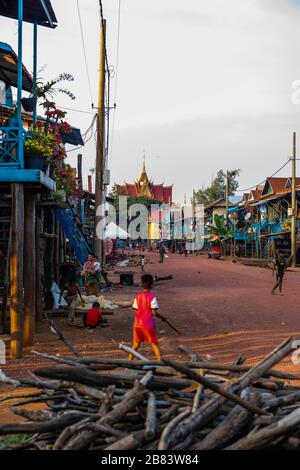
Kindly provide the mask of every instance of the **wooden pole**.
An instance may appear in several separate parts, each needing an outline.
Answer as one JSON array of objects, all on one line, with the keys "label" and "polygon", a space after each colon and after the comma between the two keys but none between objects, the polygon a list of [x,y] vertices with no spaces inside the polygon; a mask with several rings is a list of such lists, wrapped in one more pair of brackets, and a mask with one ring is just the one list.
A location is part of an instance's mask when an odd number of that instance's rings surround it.
[{"label": "wooden pole", "polygon": [[100,35],[100,54],[99,77],[98,102],[97,137],[97,150],[96,159],[95,182],[95,212],[94,235],[94,252],[101,262],[103,259],[103,235],[98,236],[97,231],[104,216],[104,212],[103,207],[105,200],[103,185],[104,155],[105,140],[104,137],[104,127],[105,105],[104,99],[105,91],[105,46],[106,24],[105,19],[102,25],[101,22]]},{"label": "wooden pole", "polygon": [[[52,309],[53,300],[51,292],[51,288],[54,277],[54,243],[55,237],[44,237],[44,244],[45,248],[44,253],[44,277],[45,299],[45,305],[46,309]],[[54,217],[53,213],[51,209],[45,209],[45,223],[44,228],[48,234],[54,234]]]},{"label": "wooden pole", "polygon": [[292,262],[292,266],[295,267],[296,265],[296,226],[297,212],[296,189],[296,133],[294,130],[293,135],[293,143],[292,166],[292,210],[291,233],[291,248]]},{"label": "wooden pole", "polygon": [[36,216],[35,211],[36,206],[35,195],[29,192],[25,192],[24,207],[24,212],[25,216],[24,221],[24,322],[23,339],[25,347],[33,345],[34,341],[34,337],[36,313],[36,254],[35,231]]},{"label": "wooden pole", "polygon": [[59,264],[61,264],[65,262],[65,241],[64,234],[60,226],[60,234],[59,238],[60,242],[59,246],[60,246]]},{"label": "wooden pole", "polygon": [[82,154],[78,154],[77,157],[77,171],[78,183],[80,191],[80,192],[78,195],[78,205],[77,210],[78,216],[82,223],[83,220],[81,207],[82,205],[82,194],[83,186],[82,167]]},{"label": "wooden pole", "polygon": [[88,191],[91,195],[92,191],[92,176],[90,175],[88,175]]},{"label": "wooden pole", "polygon": [[43,208],[40,212],[40,216],[36,217],[36,224],[35,228],[36,232],[35,238],[36,248],[36,298],[35,302],[36,304],[36,320],[38,321],[42,319],[42,313],[43,309],[42,300],[42,294],[43,290],[42,285],[42,262],[43,258],[42,249],[41,230],[42,226]]},{"label": "wooden pole", "polygon": [[60,226],[58,221],[56,219],[55,224],[55,235],[56,233],[54,252],[54,270],[55,282],[58,283],[59,281],[59,277],[60,257]]},{"label": "wooden pole", "polygon": [[23,257],[24,239],[23,235],[24,231],[24,192],[23,185],[19,183],[15,183],[11,185],[12,201],[11,232],[11,246],[10,269],[10,286],[11,304],[10,308],[11,328],[11,352],[10,350],[11,359],[17,359],[22,357],[23,340],[22,336],[23,320],[23,307],[24,303],[23,298]]},{"label": "wooden pole", "polygon": [[79,186],[80,190],[84,189],[83,188],[82,168],[82,154],[78,154],[77,157],[77,174]]},{"label": "wooden pole", "polygon": [[228,228],[228,223],[229,205],[229,173],[227,169],[226,174],[226,215],[225,217],[226,225]]},{"label": "wooden pole", "polygon": [[11,227],[10,225],[9,237],[7,251],[6,263],[5,270],[5,277],[3,289],[2,306],[1,316],[2,330],[2,334],[6,334],[7,312],[7,308],[9,293],[10,282],[9,278],[10,266],[11,241]]}]

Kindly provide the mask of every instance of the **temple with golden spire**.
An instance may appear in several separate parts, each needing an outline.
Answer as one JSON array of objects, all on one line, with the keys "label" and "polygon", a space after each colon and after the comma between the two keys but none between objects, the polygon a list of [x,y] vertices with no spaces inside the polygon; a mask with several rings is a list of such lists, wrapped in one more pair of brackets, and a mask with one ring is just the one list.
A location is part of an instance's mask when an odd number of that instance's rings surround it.
[{"label": "temple with golden spire", "polygon": [[138,180],[130,184],[125,182],[125,185],[116,185],[117,191],[119,195],[128,196],[140,197],[144,197],[147,199],[161,202],[167,204],[172,204],[172,195],[173,185],[167,186],[163,184],[156,184],[151,180],[149,178],[146,170],[145,159],[145,154],[143,160],[142,172]]}]

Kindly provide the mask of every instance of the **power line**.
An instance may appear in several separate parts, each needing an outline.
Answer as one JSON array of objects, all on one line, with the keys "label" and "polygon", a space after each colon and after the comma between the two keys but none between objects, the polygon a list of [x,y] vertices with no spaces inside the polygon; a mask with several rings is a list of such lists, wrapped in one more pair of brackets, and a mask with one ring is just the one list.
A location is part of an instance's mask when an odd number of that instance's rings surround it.
[{"label": "power line", "polygon": [[[253,188],[261,185],[265,183],[267,179],[266,177],[264,180],[259,183],[248,188],[242,189],[238,189],[239,192],[242,192],[253,189]],[[268,178],[274,177],[277,173],[278,174],[291,160],[290,156],[289,158],[286,163],[285,163],[274,173],[270,176]]]},{"label": "power line", "polygon": [[[121,0],[119,0],[118,11],[118,17],[117,38],[117,51],[116,56],[115,77],[114,98],[114,99],[115,104],[117,101],[117,92],[118,80],[119,62],[120,40],[120,36],[121,14]],[[116,114],[116,110],[114,110],[112,126],[111,143],[110,159],[110,163],[111,163],[113,152],[114,135],[115,127]]]},{"label": "power line", "polygon": [[85,43],[83,29],[80,9],[79,0],[77,0],[77,6],[79,22],[80,27],[82,44],[83,48],[84,58],[86,71],[88,82],[90,95],[91,101],[91,105],[93,108],[93,97],[91,83],[89,71],[88,66],[87,56]]},{"label": "power line", "polygon": [[[71,149],[65,152],[68,153],[76,151],[79,149],[89,141],[90,141],[93,136],[93,129],[97,118],[97,114],[95,114],[89,126],[83,135],[83,140],[84,144],[72,149]],[[91,134],[88,138],[87,135],[90,133],[88,132],[91,132]]]},{"label": "power line", "polygon": [[85,114],[94,115],[95,115],[95,113],[91,111],[76,109],[62,106],[58,105],[59,108],[65,110],[81,113]]}]

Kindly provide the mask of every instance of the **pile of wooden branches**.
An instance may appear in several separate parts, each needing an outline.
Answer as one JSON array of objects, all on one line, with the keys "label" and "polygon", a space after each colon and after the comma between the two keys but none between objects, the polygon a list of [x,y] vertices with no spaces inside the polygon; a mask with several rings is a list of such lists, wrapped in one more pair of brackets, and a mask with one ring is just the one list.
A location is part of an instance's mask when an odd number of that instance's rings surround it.
[{"label": "pile of wooden branches", "polygon": [[[223,364],[210,361],[202,361],[187,349],[183,348],[190,357],[188,361],[180,362],[167,359],[160,361],[141,360],[140,354],[135,361],[112,358],[83,357],[75,350],[74,357],[60,357],[37,353],[57,364],[45,366],[36,370],[31,380],[13,380],[0,371],[0,381],[22,387],[33,387],[32,393],[20,394],[15,393],[0,399],[2,403],[12,399],[17,400],[11,406],[12,411],[28,420],[20,423],[0,424],[0,435],[5,436],[27,434],[26,438],[11,448],[61,450],[79,449],[102,450],[155,449],[163,450],[204,449],[256,449],[278,447],[288,449],[300,448],[300,389],[295,385],[300,377],[274,369],[274,366],[293,351],[292,339],[288,338],[256,365],[251,368],[240,359],[235,364]],[[43,404],[39,409],[33,409],[33,404]]]}]

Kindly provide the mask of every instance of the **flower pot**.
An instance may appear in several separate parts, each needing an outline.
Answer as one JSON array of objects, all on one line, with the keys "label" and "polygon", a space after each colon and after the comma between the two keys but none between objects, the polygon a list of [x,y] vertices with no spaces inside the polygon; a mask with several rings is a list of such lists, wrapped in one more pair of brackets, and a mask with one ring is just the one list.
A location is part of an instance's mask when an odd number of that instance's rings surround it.
[{"label": "flower pot", "polygon": [[48,163],[46,159],[42,156],[40,155],[26,154],[25,152],[25,167],[28,169],[37,169],[42,171],[46,171]]},{"label": "flower pot", "polygon": [[24,109],[24,111],[29,112],[34,112],[36,108],[37,100],[37,98],[33,97],[29,98],[23,98],[21,101],[22,105]]}]

